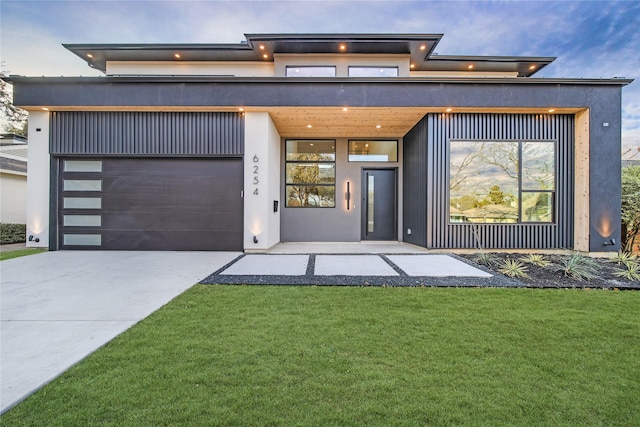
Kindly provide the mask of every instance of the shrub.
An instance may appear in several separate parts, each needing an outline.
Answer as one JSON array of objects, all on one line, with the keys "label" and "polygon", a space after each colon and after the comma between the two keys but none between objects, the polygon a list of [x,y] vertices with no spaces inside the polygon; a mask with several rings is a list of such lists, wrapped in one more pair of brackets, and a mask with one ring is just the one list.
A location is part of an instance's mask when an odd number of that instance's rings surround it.
[{"label": "shrub", "polygon": [[637,190],[640,188],[640,166],[629,166],[622,169],[622,180],[621,193],[622,199],[621,210],[621,217],[623,225],[623,234],[622,236],[624,247],[627,251],[632,252],[637,236],[640,232],[640,191]]},{"label": "shrub", "polygon": [[0,244],[21,243],[26,241],[26,224],[22,224],[0,223]]},{"label": "shrub", "polygon": [[520,261],[524,262],[540,267],[545,267],[549,265],[550,263],[543,255],[539,254],[531,254],[524,257],[520,258]]},{"label": "shrub", "polygon": [[498,271],[501,273],[506,275],[510,277],[528,277],[527,273],[527,267],[518,260],[505,259],[502,264]]}]

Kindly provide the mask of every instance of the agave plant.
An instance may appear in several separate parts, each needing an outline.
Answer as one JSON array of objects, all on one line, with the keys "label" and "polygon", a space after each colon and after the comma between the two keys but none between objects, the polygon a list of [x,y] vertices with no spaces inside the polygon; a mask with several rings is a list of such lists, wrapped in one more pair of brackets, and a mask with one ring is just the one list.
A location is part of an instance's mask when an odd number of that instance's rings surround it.
[{"label": "agave plant", "polygon": [[539,254],[530,254],[526,256],[521,258],[520,257],[520,261],[524,262],[540,267],[545,267],[551,264],[551,262],[546,259],[543,255]]},{"label": "agave plant", "polygon": [[631,264],[635,264],[637,260],[637,257],[629,252],[620,251],[616,256],[611,259],[611,261],[616,263],[619,265],[623,265],[623,264],[628,267],[630,263]]},{"label": "agave plant", "polygon": [[474,257],[474,261],[479,264],[491,268],[498,264],[498,258],[494,255],[493,254],[482,251]]},{"label": "agave plant", "polygon": [[528,267],[521,262],[517,260],[505,259],[502,264],[498,271],[501,273],[510,277],[528,277],[527,273]]},{"label": "agave plant", "polygon": [[628,279],[626,280],[631,280],[640,281],[640,264],[633,262],[625,263],[626,269],[614,272],[615,277],[620,277]]},{"label": "agave plant", "polygon": [[598,264],[592,259],[576,253],[567,258],[563,259],[560,266],[556,268],[556,271],[561,271],[567,277],[572,277],[578,280],[590,280],[599,277],[597,271]]}]

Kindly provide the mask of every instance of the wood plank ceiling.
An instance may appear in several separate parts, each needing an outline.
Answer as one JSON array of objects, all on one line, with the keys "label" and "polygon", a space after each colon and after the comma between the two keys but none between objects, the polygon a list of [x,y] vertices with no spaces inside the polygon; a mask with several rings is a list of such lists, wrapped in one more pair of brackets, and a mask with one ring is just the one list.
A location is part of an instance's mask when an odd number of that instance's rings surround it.
[{"label": "wood plank ceiling", "polygon": [[269,107],[267,108],[250,108],[249,111],[268,111],[280,135],[286,138],[334,138],[338,137],[361,138],[403,137],[429,110],[422,108],[349,108],[345,111],[340,107]]}]

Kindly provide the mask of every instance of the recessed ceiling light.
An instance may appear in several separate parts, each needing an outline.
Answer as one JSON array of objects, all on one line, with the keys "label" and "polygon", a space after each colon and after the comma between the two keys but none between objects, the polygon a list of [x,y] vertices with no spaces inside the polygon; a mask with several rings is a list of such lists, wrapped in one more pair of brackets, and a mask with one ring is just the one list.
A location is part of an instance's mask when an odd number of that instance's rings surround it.
[{"label": "recessed ceiling light", "polygon": [[342,110],[342,111],[346,111],[344,112],[348,111],[348,108],[347,107],[343,107]]},{"label": "recessed ceiling light", "polygon": [[42,110],[47,111],[48,111],[50,110],[46,107],[42,107]]},{"label": "recessed ceiling light", "polygon": [[448,108],[447,107],[446,112],[451,112],[452,110],[452,108]]},{"label": "recessed ceiling light", "polygon": [[420,48],[420,50],[426,50],[426,45],[421,45]]},{"label": "recessed ceiling light", "polygon": [[531,70],[534,70],[536,67],[536,65],[532,65],[528,68]]},{"label": "recessed ceiling light", "polygon": [[174,55],[175,58],[179,59],[181,56],[180,54],[176,53]]},{"label": "recessed ceiling light", "polygon": [[264,45],[260,45],[259,48],[259,49],[264,50],[265,48],[265,46]]},{"label": "recessed ceiling light", "polygon": [[410,67],[411,69],[415,68],[415,64],[411,64]]},{"label": "recessed ceiling light", "polygon": [[342,44],[339,46],[339,49],[343,51],[346,50],[346,45]]},{"label": "recessed ceiling light", "polygon": [[89,58],[93,58],[93,55],[90,53],[89,52],[86,56]]},{"label": "recessed ceiling light", "polygon": [[[307,128],[312,128],[312,126],[313,125],[309,124],[308,123]],[[311,145],[313,145],[312,143]]]},{"label": "recessed ceiling light", "polygon": [[237,110],[242,111],[244,111],[244,109],[245,108],[241,107]]},{"label": "recessed ceiling light", "polygon": [[379,129],[381,128],[381,125],[376,125],[376,128]]},{"label": "recessed ceiling light", "polygon": [[263,54],[263,58],[267,59],[268,57],[268,55],[267,54]]},{"label": "recessed ceiling light", "polygon": [[474,67],[474,66],[475,65],[471,64],[466,68],[471,69],[475,68]]},{"label": "recessed ceiling light", "polygon": [[551,113],[555,111],[555,109],[549,109],[548,112]]},{"label": "recessed ceiling light", "polygon": [[367,143],[366,142],[365,147],[368,147],[370,145]]}]

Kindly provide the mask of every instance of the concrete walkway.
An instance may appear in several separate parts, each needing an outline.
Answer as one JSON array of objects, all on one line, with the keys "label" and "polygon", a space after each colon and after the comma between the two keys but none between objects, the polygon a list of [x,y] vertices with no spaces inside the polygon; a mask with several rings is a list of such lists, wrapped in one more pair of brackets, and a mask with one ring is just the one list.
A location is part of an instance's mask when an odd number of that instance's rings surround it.
[{"label": "concrete walkway", "polygon": [[177,296],[207,275],[232,261],[241,254],[229,252],[140,252],[58,251],[32,255],[0,262],[1,320],[0,413],[5,411],[94,351]]},{"label": "concrete walkway", "polygon": [[332,285],[361,286],[424,286],[469,287],[487,286],[500,287],[523,287],[522,283],[490,271],[455,255],[431,254],[420,251],[391,251],[387,253],[371,252],[339,253],[339,249],[334,249],[329,246],[329,251],[317,253],[289,253],[289,250],[258,254],[244,254],[205,278],[201,283],[210,284],[258,284],[281,285]]}]

